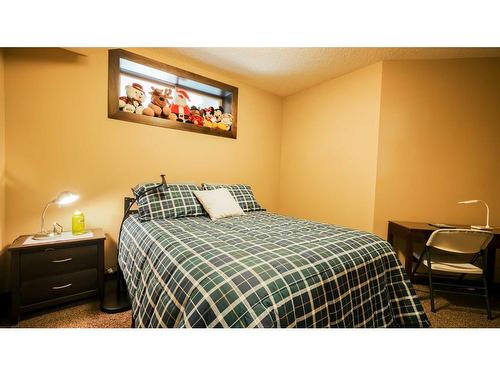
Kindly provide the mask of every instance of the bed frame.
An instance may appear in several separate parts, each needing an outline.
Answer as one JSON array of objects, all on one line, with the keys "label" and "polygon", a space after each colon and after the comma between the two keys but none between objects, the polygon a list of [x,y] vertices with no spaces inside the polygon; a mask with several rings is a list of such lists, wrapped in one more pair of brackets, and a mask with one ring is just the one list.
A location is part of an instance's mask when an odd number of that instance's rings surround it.
[{"label": "bed frame", "polygon": [[[128,295],[126,283],[122,271],[118,262],[117,263],[117,277],[116,296],[112,294],[106,296],[101,306],[101,310],[107,313],[113,314],[116,313],[129,310],[131,306]],[[120,230],[126,218],[132,214],[138,213],[138,210],[132,210],[131,208],[135,202],[135,198],[128,197],[124,197],[124,216],[122,220],[122,225],[120,226]],[[131,327],[135,327],[135,322],[132,316]]]},{"label": "bed frame", "polygon": [[[128,297],[128,293],[126,283],[121,269],[117,261],[117,298],[116,296],[117,301],[116,306],[111,307],[107,309],[102,310],[108,312],[113,313],[127,310],[131,308],[131,305]],[[124,197],[124,215],[120,227],[119,239],[121,236],[121,231],[124,222],[127,217],[133,214],[138,214],[138,209],[132,209],[132,207],[136,202],[138,198],[132,197]],[[145,194],[158,188],[162,186],[167,186],[167,185],[164,173],[160,176],[162,181],[143,192]],[[134,328],[135,326],[135,322],[132,315],[131,327]],[[119,298],[123,295],[122,291],[125,291],[125,298]]]},{"label": "bed frame", "polygon": [[124,218],[125,218],[133,214],[137,214],[138,212],[138,210],[137,209],[133,210],[130,209],[132,205],[136,202],[136,199],[132,197],[124,197]]}]

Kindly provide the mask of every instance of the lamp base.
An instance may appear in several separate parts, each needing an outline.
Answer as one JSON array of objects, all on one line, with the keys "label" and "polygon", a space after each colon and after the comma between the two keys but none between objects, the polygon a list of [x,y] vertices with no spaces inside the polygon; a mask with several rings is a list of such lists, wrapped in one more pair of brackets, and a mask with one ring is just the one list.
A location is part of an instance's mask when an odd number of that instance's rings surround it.
[{"label": "lamp base", "polygon": [[471,225],[471,229],[484,230],[488,231],[492,231],[494,228],[490,226],[483,226],[475,225]]},{"label": "lamp base", "polygon": [[61,233],[51,232],[39,232],[34,235],[33,234],[33,239],[38,240],[46,240],[48,239],[57,237],[61,235]]}]

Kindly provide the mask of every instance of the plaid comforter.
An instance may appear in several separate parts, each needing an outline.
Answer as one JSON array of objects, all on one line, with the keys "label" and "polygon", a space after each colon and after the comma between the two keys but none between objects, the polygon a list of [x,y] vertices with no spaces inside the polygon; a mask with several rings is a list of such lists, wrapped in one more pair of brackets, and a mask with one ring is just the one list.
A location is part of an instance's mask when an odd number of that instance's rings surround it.
[{"label": "plaid comforter", "polygon": [[119,259],[132,302],[132,312],[136,326],[143,327],[428,327],[429,323],[413,288],[390,245],[373,234],[341,227],[294,219],[264,212],[250,212],[243,216],[212,221],[204,216],[142,222],[134,214],[125,221],[121,236]]}]

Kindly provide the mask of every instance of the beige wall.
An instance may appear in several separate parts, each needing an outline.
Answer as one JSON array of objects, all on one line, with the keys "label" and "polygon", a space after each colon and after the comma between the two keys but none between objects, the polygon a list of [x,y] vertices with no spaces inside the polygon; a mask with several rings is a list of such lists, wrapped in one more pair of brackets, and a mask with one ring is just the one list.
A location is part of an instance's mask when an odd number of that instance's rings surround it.
[{"label": "beige wall", "polygon": [[[0,47],[0,273],[5,269],[7,262],[5,250],[4,248],[6,244],[5,227],[5,101],[4,78],[4,64],[3,49]],[[0,280],[0,292],[3,287],[1,277]]]},{"label": "beige wall", "polygon": [[[425,60],[417,61],[386,61],[321,84],[284,99],[280,191],[280,213],[372,231],[385,239],[388,220],[398,220],[455,223],[485,223],[485,210],[481,205],[468,206],[456,204],[458,200],[483,199],[490,203],[492,225],[500,225],[500,104],[500,59]],[[500,260],[497,264],[496,279],[500,280]],[[304,108],[316,108],[316,113],[309,112]]]},{"label": "beige wall", "polygon": [[173,130],[114,120],[107,118],[107,49],[87,49],[88,56],[82,56],[60,49],[17,49],[6,51],[7,166],[6,240],[11,241],[18,235],[38,230],[40,213],[45,203],[62,190],[74,190],[81,194],[80,201],[68,208],[51,207],[47,213],[47,224],[56,220],[69,229],[71,212],[79,208],[86,214],[87,227],[103,227],[108,234],[106,264],[114,264],[114,244],[122,215],[123,196],[130,195],[130,188],[142,181],[158,181],[160,173],[166,173],[167,180],[181,182],[244,182],[252,185],[258,200],[271,211],[277,211],[280,153],[281,112],[282,98],[241,83],[212,69],[178,60],[158,50],[146,49],[131,49],[135,52],[239,87],[238,136],[236,140]]},{"label": "beige wall", "polygon": [[492,224],[500,225],[500,58],[489,59],[432,60],[416,61],[384,61],[383,70],[375,213],[374,232],[385,237],[387,219],[432,222],[485,224],[485,209],[479,205],[458,205],[456,201],[472,199],[484,199],[490,204]]},{"label": "beige wall", "polygon": [[[485,59],[430,60],[416,61],[391,61],[383,63],[383,72],[374,225],[374,233],[386,238],[387,220],[397,220],[467,224],[485,224],[485,210],[482,205],[458,205],[457,200],[482,199],[488,202],[491,210],[491,225],[500,226],[500,58]],[[500,260],[498,258],[495,275],[496,281],[500,280]]]},{"label": "beige wall", "polygon": [[379,116],[382,63],[378,63],[357,71],[323,83],[284,99],[283,108],[283,121],[279,213],[347,226],[371,231],[373,226]]},{"label": "beige wall", "polygon": [[[387,219],[461,223],[483,223],[483,207],[456,205],[457,200],[478,198],[487,200],[492,210],[492,224],[500,226],[500,147],[500,59],[393,61],[376,64],[313,87],[283,99],[247,85],[214,69],[152,49],[136,49],[132,51],[239,87],[238,140],[232,140],[107,119],[107,51],[103,49],[85,49],[86,57],[58,49],[6,49],[0,63],[0,179],[6,181],[5,220],[0,221],[0,242],[8,243],[20,234],[37,230],[42,206],[58,192],[65,189],[78,191],[83,198],[70,208],[50,207],[47,217],[47,223],[57,220],[69,229],[71,212],[77,208],[85,211],[88,227],[103,227],[108,234],[106,264],[113,265],[115,240],[122,212],[122,198],[136,182],[155,180],[165,171],[169,181],[200,182],[246,182],[253,185],[258,199],[268,209],[285,214],[372,231],[385,238]],[[0,184],[0,217],[3,192]],[[2,133],[5,128],[5,156]],[[8,93],[2,109],[4,92]]]}]

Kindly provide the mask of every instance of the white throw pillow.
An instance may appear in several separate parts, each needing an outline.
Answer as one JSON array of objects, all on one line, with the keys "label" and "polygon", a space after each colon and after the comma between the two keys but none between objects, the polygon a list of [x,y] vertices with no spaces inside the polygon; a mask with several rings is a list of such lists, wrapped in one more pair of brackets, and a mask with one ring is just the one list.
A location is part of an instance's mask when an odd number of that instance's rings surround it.
[{"label": "white throw pillow", "polygon": [[225,217],[245,215],[244,211],[226,188],[221,188],[221,189],[202,191],[192,191],[195,195],[209,215],[212,220],[216,220]]}]

